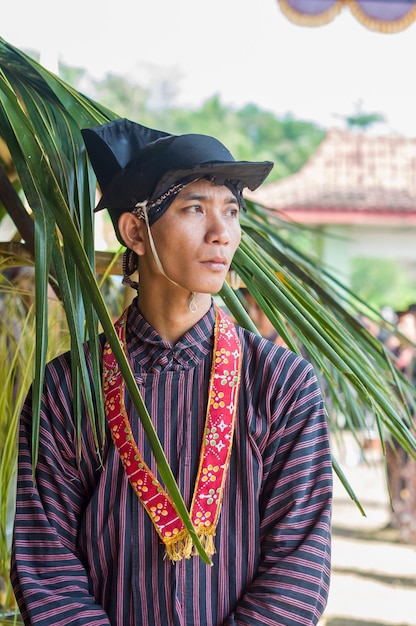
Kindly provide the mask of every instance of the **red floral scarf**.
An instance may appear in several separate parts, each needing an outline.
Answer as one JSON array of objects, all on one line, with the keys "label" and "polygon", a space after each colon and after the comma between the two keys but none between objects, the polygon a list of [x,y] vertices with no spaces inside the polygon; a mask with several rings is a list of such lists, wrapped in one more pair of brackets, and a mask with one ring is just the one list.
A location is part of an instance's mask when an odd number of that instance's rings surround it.
[{"label": "red floral scarf", "polygon": [[[214,539],[220,511],[224,487],[231,453],[241,368],[241,350],[236,330],[232,321],[221,309],[217,307],[214,337],[214,346],[205,425],[198,470],[190,513],[190,517],[200,541],[209,556],[215,553]],[[173,561],[188,558],[196,553],[193,548],[192,541],[175,508],[171,499],[143,459],[134,439],[124,403],[125,384],[112,350],[107,342],[104,347],[103,380],[106,413],[113,441],[119,453],[121,461],[132,486],[149,516],[166,549],[167,556]],[[126,350],[125,336],[127,309],[114,326],[122,346]]]}]

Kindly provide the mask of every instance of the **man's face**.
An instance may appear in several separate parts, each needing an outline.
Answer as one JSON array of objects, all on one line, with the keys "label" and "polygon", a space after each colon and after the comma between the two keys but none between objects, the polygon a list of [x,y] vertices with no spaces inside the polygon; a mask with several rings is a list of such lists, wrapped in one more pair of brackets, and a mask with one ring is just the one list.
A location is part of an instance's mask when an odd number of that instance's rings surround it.
[{"label": "man's face", "polygon": [[[167,276],[186,290],[199,293],[216,293],[220,290],[228,272],[233,256],[240,242],[241,232],[239,221],[239,205],[237,199],[226,186],[218,186],[207,180],[200,180],[186,186],[176,197],[166,212],[151,228],[156,248],[161,262]],[[139,267],[143,267],[141,259]]]}]

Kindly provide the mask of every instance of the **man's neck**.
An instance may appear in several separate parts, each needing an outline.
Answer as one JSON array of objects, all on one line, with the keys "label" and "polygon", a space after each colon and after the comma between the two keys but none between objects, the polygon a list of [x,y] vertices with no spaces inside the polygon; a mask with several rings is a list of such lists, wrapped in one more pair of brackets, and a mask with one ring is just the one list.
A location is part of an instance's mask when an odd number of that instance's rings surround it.
[{"label": "man's neck", "polygon": [[143,316],[147,321],[165,341],[174,344],[193,326],[207,313],[211,306],[211,294],[195,294],[195,299],[196,311],[192,312],[189,308],[189,296],[177,297],[170,297],[165,294],[163,300],[154,293],[148,295],[144,294],[140,287],[139,298],[139,307]]}]

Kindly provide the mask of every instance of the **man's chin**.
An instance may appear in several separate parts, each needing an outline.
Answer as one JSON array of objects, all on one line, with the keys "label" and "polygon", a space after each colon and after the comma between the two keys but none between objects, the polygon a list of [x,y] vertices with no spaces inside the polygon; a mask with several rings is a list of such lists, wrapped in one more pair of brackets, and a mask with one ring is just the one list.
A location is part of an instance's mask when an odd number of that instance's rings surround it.
[{"label": "man's chin", "polygon": [[198,290],[193,293],[196,293],[208,295],[214,295],[218,293],[222,289],[225,279],[221,279],[223,280],[218,280],[210,282],[209,284],[203,285],[199,285],[199,286]]}]

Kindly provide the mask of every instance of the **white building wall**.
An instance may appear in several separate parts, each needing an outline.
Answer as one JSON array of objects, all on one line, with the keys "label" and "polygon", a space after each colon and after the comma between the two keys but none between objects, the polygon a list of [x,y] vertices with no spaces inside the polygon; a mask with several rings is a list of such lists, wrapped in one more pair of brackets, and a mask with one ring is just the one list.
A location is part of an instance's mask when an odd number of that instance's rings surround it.
[{"label": "white building wall", "polygon": [[318,255],[321,260],[336,277],[348,286],[350,282],[350,263],[353,258],[366,258],[393,259],[403,262],[416,275],[416,227],[392,226],[350,225],[324,226],[324,234],[318,235]]},{"label": "white building wall", "polygon": [[363,226],[359,227],[355,226],[350,228],[350,257],[390,258],[407,262],[416,263],[416,227],[396,227],[392,226],[387,228]]}]

